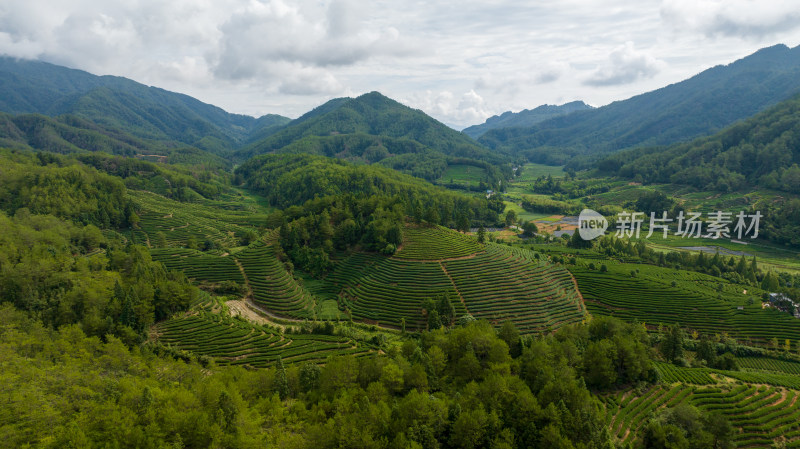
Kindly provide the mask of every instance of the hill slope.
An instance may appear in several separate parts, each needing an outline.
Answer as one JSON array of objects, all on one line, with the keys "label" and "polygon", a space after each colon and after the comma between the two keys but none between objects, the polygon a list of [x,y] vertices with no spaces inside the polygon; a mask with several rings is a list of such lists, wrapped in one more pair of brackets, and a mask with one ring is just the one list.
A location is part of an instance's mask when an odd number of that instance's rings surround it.
[{"label": "hill slope", "polygon": [[475,139],[492,129],[516,127],[525,127],[532,126],[545,120],[555,117],[569,114],[573,112],[594,109],[593,107],[588,105],[581,101],[575,101],[561,105],[542,105],[530,110],[526,109],[516,113],[508,111],[498,116],[494,116],[487,119],[483,124],[471,126],[462,130],[462,132]]},{"label": "hill slope", "polygon": [[771,108],[743,122],[731,126],[713,136],[696,139],[690,142],[671,146],[632,150],[619,153],[602,160],[599,165],[603,171],[625,177],[640,176],[644,182],[669,182],[692,185],[698,188],[728,191],[737,189],[745,185],[760,186],[793,193],[800,193],[800,133],[800,94]]},{"label": "hill slope", "polygon": [[[452,129],[421,112],[403,105],[377,92],[373,92],[354,98],[341,98],[332,100],[291,122],[273,135],[244,147],[235,154],[241,160],[260,154],[276,152],[305,152],[361,161],[376,162],[389,158],[397,158],[387,165],[408,172],[422,172],[424,168],[440,167],[422,176],[430,180],[438,179],[446,167],[446,158],[469,159],[493,164],[506,163],[506,159],[477,144],[470,138]],[[502,178],[496,172],[488,183],[495,184]]]},{"label": "hill slope", "polygon": [[121,129],[141,138],[176,141],[217,152],[230,149],[247,139],[251,132],[266,134],[268,130],[284,124],[288,119],[278,116],[266,116],[259,119],[247,116],[228,113],[221,109],[188,96],[141,84],[122,77],[98,76],[85,72],[42,62],[21,60],[4,57],[0,59],[0,110],[13,114],[36,113],[52,116],[73,114],[105,126]]},{"label": "hill slope", "polygon": [[635,146],[671,144],[715,132],[736,121],[750,116],[789,97],[800,90],[800,47],[790,49],[782,44],[760,50],[729,65],[713,67],[687,80],[593,110],[579,112],[547,120],[532,127],[499,129],[487,132],[478,140],[485,145],[508,153],[527,155],[533,162],[562,163],[576,155],[606,153]]}]

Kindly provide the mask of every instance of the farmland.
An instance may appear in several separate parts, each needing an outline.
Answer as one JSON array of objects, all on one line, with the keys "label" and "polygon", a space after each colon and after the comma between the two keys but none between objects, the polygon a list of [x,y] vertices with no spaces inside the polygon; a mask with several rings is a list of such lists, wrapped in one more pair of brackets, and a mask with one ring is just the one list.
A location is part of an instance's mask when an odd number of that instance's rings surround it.
[{"label": "farmland", "polygon": [[706,414],[720,414],[729,420],[734,429],[733,441],[737,447],[773,447],[774,442],[782,440],[790,442],[784,447],[798,447],[800,432],[800,407],[798,386],[790,388],[753,382],[734,383],[724,382],[719,383],[707,376],[699,378],[684,374],[690,370],[684,370],[669,376],[671,383],[652,386],[641,392],[619,393],[603,397],[607,413],[607,425],[614,436],[625,442],[633,442],[645,422],[656,411],[682,403],[693,405]]},{"label": "farmland", "polygon": [[486,182],[487,178],[487,174],[485,169],[480,167],[460,164],[453,165],[448,165],[438,182],[450,185],[477,186],[482,182]]},{"label": "farmland", "polygon": [[570,268],[586,301],[588,310],[592,313],[615,316],[625,320],[637,320],[651,325],[679,323],[686,328],[709,334],[726,333],[740,340],[763,344],[772,338],[800,340],[800,322],[789,315],[772,310],[762,310],[759,300],[750,305],[748,300],[758,293],[751,291],[749,295],[741,293],[748,287],[739,287],[722,281],[718,278],[704,274],[640,264],[621,263],[609,260],[603,262],[609,269],[605,273],[587,268],[590,261],[579,258],[580,262]]},{"label": "farmland", "polygon": [[[249,231],[253,231],[264,222],[268,210],[246,195],[236,196],[232,195],[226,200],[215,201],[207,200],[197,203],[181,203],[150,192],[138,191],[131,191],[130,195],[139,212],[139,224],[133,229],[127,232],[133,242],[151,247],[161,246],[186,247],[192,238],[198,245],[208,241],[213,242],[215,246],[229,248],[238,247],[240,238]],[[166,242],[158,243],[161,234]]]},{"label": "farmland", "polygon": [[[406,247],[392,258],[358,253],[341,262],[325,280],[347,310],[357,319],[397,326],[404,320],[409,329],[424,328],[424,318],[421,313],[421,304],[424,299],[446,294],[450,297],[458,316],[468,312],[477,318],[484,318],[498,325],[508,318],[524,333],[544,332],[556,329],[562,325],[583,321],[585,312],[568,271],[539,259],[533,251],[487,243],[485,249],[465,255],[465,248],[476,249],[475,242],[460,247],[456,242],[467,238],[450,231],[446,232],[455,243],[439,247],[434,245],[423,255],[413,252],[413,259],[405,257]],[[413,232],[406,235],[411,239],[407,247],[413,249],[420,246],[420,242],[435,237],[435,233]]]},{"label": "farmland", "polygon": [[270,327],[261,326],[245,321],[205,311],[200,311],[193,314],[174,318],[159,324],[156,328],[159,342],[177,349],[211,357],[220,365],[246,365],[254,367],[264,367],[272,365],[279,356],[288,363],[293,363],[309,361],[322,362],[329,356],[350,354],[361,355],[369,353],[371,349],[361,345],[350,338],[328,335],[282,333]]}]

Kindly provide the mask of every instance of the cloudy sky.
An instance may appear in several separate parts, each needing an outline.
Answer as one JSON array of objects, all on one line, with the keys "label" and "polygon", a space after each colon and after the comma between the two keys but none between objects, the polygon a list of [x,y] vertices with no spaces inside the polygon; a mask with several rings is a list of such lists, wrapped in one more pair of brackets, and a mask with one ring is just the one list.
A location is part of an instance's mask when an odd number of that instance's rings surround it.
[{"label": "cloudy sky", "polygon": [[800,9],[795,0],[570,0],[548,1],[478,0],[441,1],[265,0],[4,0],[0,6],[0,54],[43,60],[95,73],[124,76],[146,84],[185,93],[233,112],[257,116],[268,113],[296,117],[331,98],[356,95],[375,90],[423,111],[458,129],[484,121],[487,117],[506,111],[579,100],[598,106],[677,82],[715,65],[729,63],[763,47],[781,43],[794,47],[800,44]]}]

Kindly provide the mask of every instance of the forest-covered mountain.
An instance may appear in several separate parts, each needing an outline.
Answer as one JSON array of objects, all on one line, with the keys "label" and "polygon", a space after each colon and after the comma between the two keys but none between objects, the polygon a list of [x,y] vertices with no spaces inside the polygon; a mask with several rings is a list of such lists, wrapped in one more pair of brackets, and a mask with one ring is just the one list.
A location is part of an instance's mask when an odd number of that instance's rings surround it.
[{"label": "forest-covered mountain", "polygon": [[598,162],[599,171],[604,175],[620,176],[647,183],[669,183],[689,185],[701,190],[722,192],[747,191],[758,189],[772,189],[788,193],[788,199],[781,195],[774,200],[761,201],[754,206],[765,215],[765,228],[761,234],[768,240],[787,245],[800,245],[800,200],[792,196],[800,193],[800,94],[748,119],[731,126],[713,136],[696,139],[690,142],[664,147],[642,148],[619,152]]},{"label": "forest-covered mountain", "polygon": [[[422,112],[403,105],[377,92],[371,92],[355,98],[339,98],[330,101],[291,122],[279,131],[264,139],[246,146],[236,153],[238,159],[244,159],[260,154],[276,152],[311,153],[369,163],[382,162],[386,165],[432,181],[440,177],[449,163],[479,163],[499,164],[507,161],[506,157],[492,152],[466,136],[448,127]],[[486,184],[495,185],[502,179],[499,171],[488,166],[490,173]]]},{"label": "forest-covered mountain", "polygon": [[37,113],[53,117],[68,114],[90,120],[101,126],[122,130],[140,138],[181,142],[202,149],[218,153],[229,150],[246,141],[251,134],[263,136],[290,120],[277,115],[268,115],[257,119],[249,116],[228,113],[220,108],[202,102],[189,96],[147,86],[125,78],[112,76],[100,76],[43,62],[1,57],[0,62],[0,111],[15,114]]},{"label": "forest-covered mountain", "polygon": [[151,158],[162,162],[224,166],[267,152],[312,153],[364,163],[380,162],[385,166],[432,181],[438,181],[449,165],[472,165],[485,173],[483,182],[487,188],[498,188],[510,175],[510,168],[497,166],[508,160],[418,110],[414,110],[375,92],[355,98],[340,98],[329,101],[294,120],[272,114],[257,118],[229,113],[188,96],[146,86],[121,77],[95,75],[42,62],[0,58],[0,113],[0,143],[8,147],[44,150],[62,153],[97,151],[127,156]]},{"label": "forest-covered mountain", "polygon": [[29,114],[13,115],[0,112],[0,147],[54,152],[62,154],[92,152],[101,152],[129,157],[137,157],[156,161],[176,164],[193,165],[203,164],[206,168],[225,169],[231,164],[221,156],[186,144],[177,142],[148,140],[134,136],[117,128],[101,125],[80,116],[69,114],[52,117],[39,114]]},{"label": "forest-covered mountain", "polygon": [[479,142],[504,153],[526,156],[536,162],[560,164],[575,156],[601,154],[627,148],[648,145],[666,145],[713,133],[737,121],[751,116],[768,107],[788,98],[800,90],[800,46],[791,49],[782,44],[760,50],[729,65],[713,67],[687,80],[650,92],[592,110],[579,112],[547,120],[531,127],[497,129],[489,131],[480,138]]},{"label": "forest-covered mountain", "polygon": [[582,101],[574,101],[560,105],[551,105],[545,104],[532,109],[525,109],[516,113],[509,111],[488,118],[485,123],[468,127],[461,131],[476,140],[491,129],[518,127],[529,127],[548,119],[569,114],[573,112],[595,109],[591,106],[586,104]]},{"label": "forest-covered mountain", "polygon": [[636,179],[646,182],[668,182],[691,185],[699,189],[727,191],[736,190],[746,185],[759,186],[792,193],[800,193],[800,104],[800,95],[780,103],[742,122],[733,125],[714,135],[667,147],[655,147],[636,149],[620,152],[601,160],[598,166],[605,173]]}]

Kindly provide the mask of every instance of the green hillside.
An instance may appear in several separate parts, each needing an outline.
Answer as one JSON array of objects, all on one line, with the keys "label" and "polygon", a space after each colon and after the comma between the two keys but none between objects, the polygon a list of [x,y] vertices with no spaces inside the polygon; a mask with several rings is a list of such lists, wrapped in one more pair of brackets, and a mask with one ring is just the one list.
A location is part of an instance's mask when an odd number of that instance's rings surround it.
[{"label": "green hillside", "polygon": [[391,167],[432,181],[438,179],[448,164],[458,163],[457,158],[473,164],[483,163],[488,171],[488,183],[496,187],[510,172],[501,173],[495,165],[509,162],[506,158],[490,151],[466,136],[433,119],[420,111],[409,108],[376,92],[372,92],[355,98],[343,98],[332,100],[290,123],[269,137],[245,146],[235,153],[240,160],[260,154],[278,152],[318,154],[369,163],[381,162]]},{"label": "green hillside", "polygon": [[502,128],[506,128],[529,127],[548,119],[569,114],[573,112],[594,109],[581,101],[574,101],[560,105],[542,105],[530,110],[526,109],[516,113],[507,111],[498,116],[493,116],[489,118],[482,124],[470,126],[461,131],[474,139],[477,139],[490,130]]},{"label": "green hillside", "polygon": [[[666,145],[713,133],[737,121],[753,115],[797,93],[800,87],[800,46],[790,49],[782,44],[760,50],[729,65],[713,67],[689,79],[637,96],[592,110],[578,112],[544,121],[532,127],[505,128],[487,131],[478,141],[498,151],[527,157],[533,162],[547,163],[560,165],[576,156],[586,155],[595,156],[627,148],[642,146]],[[583,158],[583,166],[589,166],[594,158]]]},{"label": "green hillside", "polygon": [[647,183],[671,183],[688,185],[705,190],[734,191],[746,187],[758,186],[800,195],[800,100],[800,96],[794,96],[746,120],[731,126],[712,136],[696,139],[690,142],[665,148],[649,148],[618,153],[599,162],[598,168],[608,174],[630,178],[637,177]]},{"label": "green hillside", "polygon": [[175,141],[216,153],[230,150],[246,140],[251,133],[265,135],[289,120],[275,115],[258,118],[228,113],[217,107],[203,103],[189,96],[146,86],[125,78],[109,76],[97,76],[81,71],[42,62],[3,57],[0,61],[0,111],[15,114],[36,113],[54,117],[69,114],[83,118],[103,127],[121,130],[143,139]]}]

